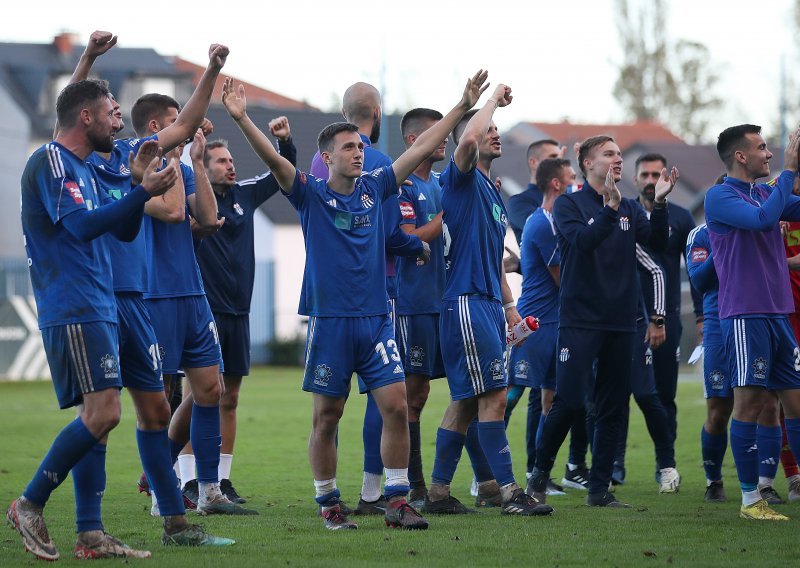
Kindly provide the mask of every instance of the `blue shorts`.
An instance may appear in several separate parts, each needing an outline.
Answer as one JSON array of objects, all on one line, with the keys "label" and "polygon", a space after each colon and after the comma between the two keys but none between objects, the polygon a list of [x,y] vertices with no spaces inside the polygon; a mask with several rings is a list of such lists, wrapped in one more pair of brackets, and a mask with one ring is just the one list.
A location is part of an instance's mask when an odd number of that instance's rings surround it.
[{"label": "blue shorts", "polygon": [[440,340],[443,361],[452,400],[459,400],[471,398],[491,390],[507,388],[507,380],[504,363],[505,347],[505,323],[501,304],[495,300],[472,295],[464,295],[455,300],[443,301],[440,322]]},{"label": "blue shorts", "polygon": [[703,363],[704,395],[705,398],[729,398],[733,396],[732,385],[730,378],[729,363],[724,345],[720,344],[713,345],[704,345]]},{"label": "blue shorts", "polygon": [[645,342],[644,338],[647,332],[648,322],[642,318],[637,324],[637,330],[635,339],[631,373],[631,392],[636,398],[651,395],[658,394],[655,381],[654,362],[653,352],[649,342]]},{"label": "blue shorts", "polygon": [[787,316],[771,317],[723,318],[720,323],[725,343],[732,383],[732,387],[753,386],[763,387],[769,390],[783,390],[800,388],[800,351]]},{"label": "blue shorts", "polygon": [[147,299],[147,304],[161,351],[163,373],[173,375],[180,369],[210,367],[221,363],[221,355],[216,325],[205,295],[171,298],[157,298]]},{"label": "blue shorts", "polygon": [[353,373],[358,373],[359,391],[363,393],[406,379],[394,336],[392,319],[388,315],[346,318],[330,317],[310,317],[307,334],[303,390],[338,398],[346,397],[349,392],[350,381]]},{"label": "blue shorts", "polygon": [[224,372],[229,375],[242,377],[249,375],[250,365],[250,326],[249,315],[238,315],[215,313],[214,318],[216,323],[224,367]]},{"label": "blue shorts", "polygon": [[119,323],[119,357],[122,376],[122,384],[127,388],[149,392],[156,392],[164,390],[159,347],[148,310],[140,293],[115,293]]},{"label": "blue shorts", "polygon": [[41,330],[44,346],[60,408],[67,408],[81,404],[84,394],[112,388],[122,389],[118,351],[118,332],[117,325],[109,322],[91,322],[48,327]]},{"label": "blue shorts", "polygon": [[520,345],[512,348],[510,354],[508,384],[518,386],[556,390],[556,354],[558,338],[558,322],[543,324]]},{"label": "blue shorts", "polygon": [[420,375],[435,379],[445,376],[440,345],[439,330],[439,314],[415,314],[417,315],[398,316],[397,325],[398,329],[397,340],[400,352],[403,359],[405,369],[408,374]]}]

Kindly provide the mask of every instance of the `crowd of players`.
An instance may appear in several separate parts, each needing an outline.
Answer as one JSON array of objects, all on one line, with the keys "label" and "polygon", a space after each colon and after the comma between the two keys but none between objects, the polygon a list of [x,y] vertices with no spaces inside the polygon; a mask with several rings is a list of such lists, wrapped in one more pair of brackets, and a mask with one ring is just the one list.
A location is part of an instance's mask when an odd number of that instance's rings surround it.
[{"label": "crowd of players", "polygon": [[[354,515],[382,515],[390,528],[427,529],[426,515],[469,513],[449,488],[465,446],[473,469],[475,507],[496,507],[503,515],[552,515],[548,497],[570,489],[586,491],[588,506],[627,508],[612,489],[625,483],[625,448],[631,394],[643,412],[655,451],[656,477],[660,493],[676,493],[681,481],[675,462],[682,256],[691,280],[699,341],[705,348],[704,370],[708,415],[701,437],[708,501],[725,500],[720,468],[729,438],[742,490],[742,518],[786,520],[769,506],[782,501],[773,485],[779,461],[783,461],[791,500],[800,499],[800,476],[789,447],[800,449],[800,355],[794,333],[800,332],[789,271],[800,267],[800,224],[800,204],[797,176],[800,130],[792,135],[784,156],[785,171],[768,185],[754,182],[769,175],[770,154],[757,126],[740,125],[721,132],[717,147],[728,174],[706,193],[706,224],[696,228],[688,211],[666,201],[680,175],[661,154],[644,154],[634,164],[638,201],[621,197],[622,155],[614,139],[600,134],[575,145],[582,183],[556,140],[539,140],[527,149],[532,183],[505,206],[489,168],[503,151],[492,115],[512,102],[511,88],[499,83],[482,106],[473,109],[488,87],[488,72],[477,71],[449,113],[416,107],[400,123],[406,151],[394,161],[371,146],[380,136],[381,100],[374,86],[358,82],[344,92],[343,121],[324,128],[308,174],[299,169],[288,120],[280,116],[268,125],[278,147],[248,117],[244,87],[225,79],[221,102],[270,173],[240,182],[225,140],[205,141],[214,127],[204,116],[229,50],[212,44],[205,73],[184,107],[167,95],[144,94],[130,110],[136,139],[117,140],[124,119],[105,82],[87,79],[94,61],[116,45],[116,36],[98,30],[91,38],[69,85],[58,95],[55,139],[32,154],[22,178],[22,223],[42,333],[59,405],[78,408],[78,417],[60,432],[27,487],[6,513],[26,549],[44,560],[60,557],[44,523],[43,510],[51,493],[71,472],[76,499],[77,558],[149,557],[105,532],[101,518],[107,435],[120,421],[120,387],[127,387],[137,410],[137,444],[144,469],[139,487],[153,494],[152,514],[163,518],[165,545],[224,546],[234,543],[186,521],[187,506],[203,514],[255,515],[230,482],[239,389],[249,370],[249,313],[254,277],[254,209],[280,191],[298,211],[307,255],[298,313],[309,317],[303,388],[313,395],[313,424],[308,447],[318,512],[328,530],[355,529]],[[351,509],[341,500],[336,478],[338,428],[354,372],[368,400],[364,421],[364,477],[359,503]],[[423,473],[420,420],[433,380],[446,377],[451,397],[437,433],[430,484]],[[507,422],[528,387],[527,483],[516,483],[506,432]],[[529,315],[538,318],[538,330],[521,343],[507,347],[505,334]],[[556,455],[570,432],[570,451],[561,485],[551,478]],[[505,234],[510,223],[522,252],[503,258]],[[522,296],[514,301],[505,271],[522,272]],[[434,172],[451,135],[456,149],[441,173]],[[187,143],[191,168],[180,158]]]}]

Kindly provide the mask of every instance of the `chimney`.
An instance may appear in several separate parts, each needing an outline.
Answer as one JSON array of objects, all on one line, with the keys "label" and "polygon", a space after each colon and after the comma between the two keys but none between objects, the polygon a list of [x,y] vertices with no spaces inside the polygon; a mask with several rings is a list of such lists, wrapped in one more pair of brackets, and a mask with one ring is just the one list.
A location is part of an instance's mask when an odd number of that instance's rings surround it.
[{"label": "chimney", "polygon": [[53,43],[61,55],[71,55],[73,51],[73,47],[78,43],[78,34],[71,32],[62,32],[54,38]]}]

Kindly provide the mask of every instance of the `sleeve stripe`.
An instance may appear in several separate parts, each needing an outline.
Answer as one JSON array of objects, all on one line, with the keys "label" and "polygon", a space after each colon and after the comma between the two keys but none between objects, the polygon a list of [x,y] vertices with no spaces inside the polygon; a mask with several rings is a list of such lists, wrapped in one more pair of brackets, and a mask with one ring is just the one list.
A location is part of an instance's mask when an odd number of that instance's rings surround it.
[{"label": "sleeve stripe", "polygon": [[657,314],[662,315],[666,314],[665,305],[665,299],[664,278],[662,270],[658,266],[638,243],[636,249],[637,260],[643,266],[652,274],[654,289],[654,310]]}]

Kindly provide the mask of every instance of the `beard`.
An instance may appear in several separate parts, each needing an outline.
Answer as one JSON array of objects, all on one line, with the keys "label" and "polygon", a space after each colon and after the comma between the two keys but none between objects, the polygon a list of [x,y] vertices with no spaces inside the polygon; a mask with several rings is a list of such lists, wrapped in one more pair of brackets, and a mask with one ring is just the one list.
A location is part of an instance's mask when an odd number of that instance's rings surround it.
[{"label": "beard", "polygon": [[381,125],[381,121],[376,121],[373,125],[369,137],[369,141],[373,144],[377,143],[380,137]]},{"label": "beard", "polygon": [[655,197],[655,184],[648,184],[642,188],[640,192],[644,199],[648,201],[654,201]]},{"label": "beard", "polygon": [[114,136],[100,136],[93,133],[89,133],[88,138],[95,152],[109,153],[113,151],[114,147]]}]

